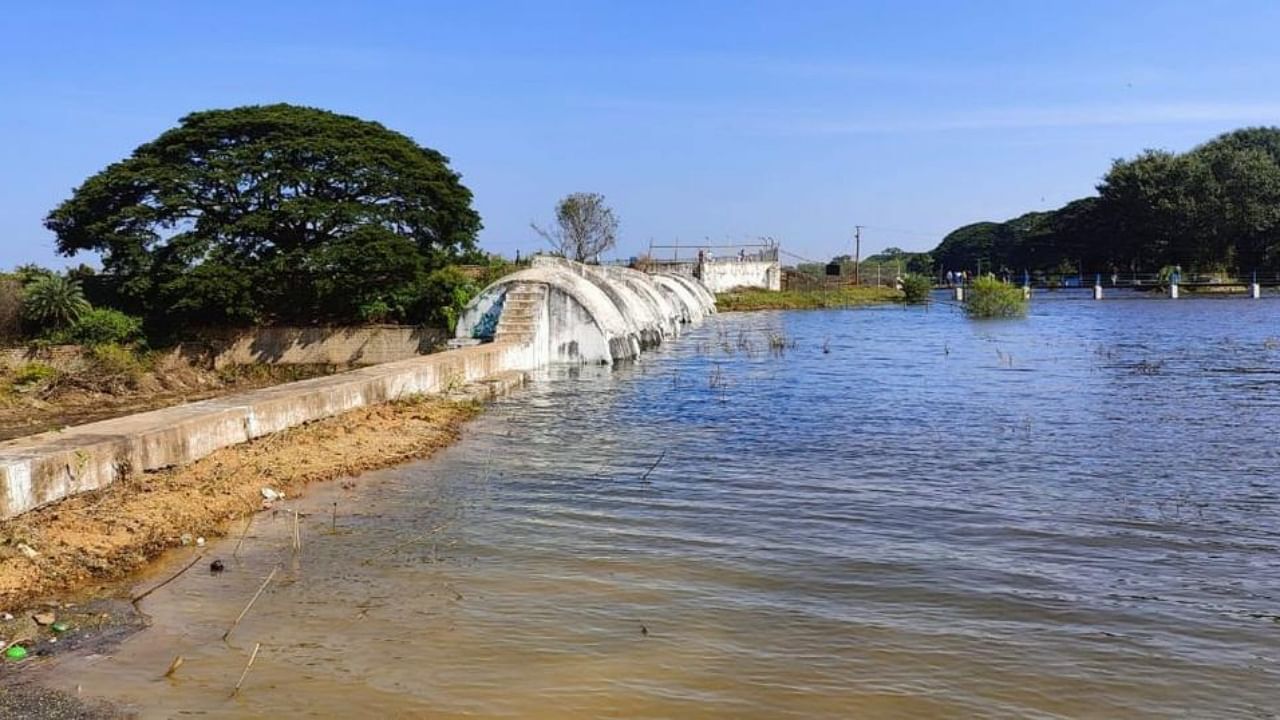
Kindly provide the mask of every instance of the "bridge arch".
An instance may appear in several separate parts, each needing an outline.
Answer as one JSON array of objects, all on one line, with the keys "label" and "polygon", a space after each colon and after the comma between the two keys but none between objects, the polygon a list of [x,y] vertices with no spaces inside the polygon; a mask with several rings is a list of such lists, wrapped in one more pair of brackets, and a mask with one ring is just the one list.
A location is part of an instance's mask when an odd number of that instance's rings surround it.
[{"label": "bridge arch", "polygon": [[557,258],[536,258],[532,266],[501,278],[482,290],[463,310],[455,331],[458,338],[513,340],[531,345],[536,355],[552,362],[607,363],[636,357],[642,349],[649,348],[676,334],[681,322],[697,322],[715,309],[709,292],[697,286],[697,280],[666,275],[650,275],[626,268],[584,265]]}]

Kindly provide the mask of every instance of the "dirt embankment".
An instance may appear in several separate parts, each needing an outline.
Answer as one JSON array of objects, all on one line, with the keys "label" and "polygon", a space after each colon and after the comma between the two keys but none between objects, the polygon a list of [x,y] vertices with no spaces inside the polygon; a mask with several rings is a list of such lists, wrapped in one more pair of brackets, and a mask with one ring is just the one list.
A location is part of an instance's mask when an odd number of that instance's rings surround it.
[{"label": "dirt embankment", "polygon": [[199,358],[187,358],[175,352],[140,353],[127,348],[110,345],[83,350],[60,348],[24,353],[9,350],[0,361],[0,440],[91,422],[332,373],[346,368],[329,365],[258,365],[230,366],[216,370]]},{"label": "dirt embankment", "polygon": [[[456,440],[464,423],[479,411],[479,403],[435,398],[414,398],[361,409],[219,451],[191,465],[137,476],[94,493],[75,496],[0,524],[0,608],[15,612],[49,596],[64,597],[77,592],[90,593],[133,572],[165,550],[198,537],[213,538],[233,529],[232,523],[262,509],[264,486],[292,496],[310,482],[332,479],[431,455]],[[20,550],[20,543],[35,551],[35,556]]]}]

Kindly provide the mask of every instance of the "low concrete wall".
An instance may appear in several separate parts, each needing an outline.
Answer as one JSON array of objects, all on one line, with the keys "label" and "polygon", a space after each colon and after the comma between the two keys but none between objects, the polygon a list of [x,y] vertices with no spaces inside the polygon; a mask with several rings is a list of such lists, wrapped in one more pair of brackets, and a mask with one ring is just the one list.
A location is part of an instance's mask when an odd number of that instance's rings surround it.
[{"label": "low concrete wall", "polygon": [[212,337],[206,342],[184,344],[184,349],[210,353],[214,367],[255,363],[278,364],[373,365],[412,358],[435,351],[447,340],[448,334],[443,330],[410,326],[377,325],[354,327],[265,327],[221,337]]},{"label": "low concrete wall", "polygon": [[496,342],[347,372],[75,427],[0,443],[0,519],[6,519],[67,496],[101,488],[129,474],[189,463],[222,448],[356,408],[416,394],[437,393],[507,372],[534,369],[537,359],[528,343]]},{"label": "low concrete wall", "polygon": [[80,345],[65,345],[40,348],[25,347],[21,348],[0,348],[0,365],[11,367],[18,367],[33,362],[39,362],[63,370],[73,369],[83,364],[84,350]]},{"label": "low concrete wall", "polygon": [[[414,358],[436,351],[444,345],[450,335],[444,330],[411,326],[375,325],[352,327],[267,327],[207,337],[202,340],[182,343],[175,349],[179,355],[202,363],[211,362],[214,368],[248,364],[330,365],[338,366],[374,365]],[[41,362],[66,371],[83,365],[85,349],[77,344],[42,348],[0,348],[0,363],[13,367],[30,362]]]},{"label": "low concrete wall", "polygon": [[724,292],[737,287],[746,287],[761,288],[776,291],[781,290],[781,270],[778,261],[759,261],[727,259],[705,261],[699,266],[698,275],[704,286],[714,293]]}]

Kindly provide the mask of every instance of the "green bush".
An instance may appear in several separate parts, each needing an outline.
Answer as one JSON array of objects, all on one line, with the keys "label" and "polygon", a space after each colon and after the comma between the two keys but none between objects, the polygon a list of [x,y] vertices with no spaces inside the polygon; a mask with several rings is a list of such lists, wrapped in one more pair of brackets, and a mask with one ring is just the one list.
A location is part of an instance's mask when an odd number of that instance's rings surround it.
[{"label": "green bush", "polygon": [[1021,288],[988,275],[978,277],[966,291],[965,311],[971,318],[1007,318],[1024,316],[1027,310],[1028,302]]},{"label": "green bush", "polygon": [[387,323],[394,311],[389,304],[382,299],[379,298],[360,304],[358,308],[358,313],[361,320],[367,323]]},{"label": "green bush", "polygon": [[142,323],[140,319],[110,308],[92,308],[80,316],[65,335],[72,342],[92,346],[104,344],[113,344],[124,345],[133,343],[142,339]]},{"label": "green bush", "polygon": [[429,274],[420,287],[420,303],[423,309],[427,323],[446,328],[451,334],[455,331],[457,322],[465,306],[482,288],[476,281],[460,269],[453,266],[447,266]]},{"label": "green bush", "polygon": [[901,284],[905,302],[912,304],[917,304],[927,302],[932,290],[932,282],[929,277],[919,274],[911,273],[902,278]]},{"label": "green bush", "polygon": [[85,313],[90,309],[79,282],[72,280],[60,275],[44,275],[36,277],[25,285],[23,310],[26,320],[35,325],[38,331],[45,332],[71,326]]}]

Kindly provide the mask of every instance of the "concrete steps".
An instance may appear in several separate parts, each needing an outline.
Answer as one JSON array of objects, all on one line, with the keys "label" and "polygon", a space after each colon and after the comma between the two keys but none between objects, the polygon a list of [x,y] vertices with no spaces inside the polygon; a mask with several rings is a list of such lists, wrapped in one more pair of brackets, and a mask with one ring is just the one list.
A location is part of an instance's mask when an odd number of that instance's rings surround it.
[{"label": "concrete steps", "polygon": [[512,341],[523,343],[531,341],[536,335],[547,295],[547,287],[540,283],[522,283],[510,289],[506,294],[501,315],[495,333],[495,340]]}]

